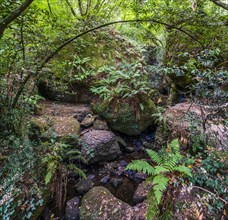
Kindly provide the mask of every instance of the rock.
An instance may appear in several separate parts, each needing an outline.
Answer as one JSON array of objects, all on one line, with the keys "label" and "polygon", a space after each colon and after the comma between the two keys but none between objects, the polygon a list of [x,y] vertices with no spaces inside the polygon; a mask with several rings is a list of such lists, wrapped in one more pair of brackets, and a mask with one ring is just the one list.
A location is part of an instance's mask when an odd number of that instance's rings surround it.
[{"label": "rock", "polygon": [[127,146],[127,145],[124,139],[119,136],[117,136],[116,139],[118,144],[124,148],[128,147]]},{"label": "rock", "polygon": [[39,220],[50,220],[52,215],[53,215],[53,214],[49,208],[45,207],[38,219]]},{"label": "rock", "polygon": [[106,175],[108,176],[104,176],[100,181],[100,183],[105,184],[107,184],[109,182],[110,178],[110,176]]},{"label": "rock", "polygon": [[128,164],[126,161],[122,160],[121,159],[120,164],[121,166],[126,167]]},{"label": "rock", "polygon": [[79,197],[75,197],[73,198],[66,203],[65,216],[65,218],[63,219],[70,220],[77,220],[81,219],[79,217],[79,205],[80,201]]},{"label": "rock", "polygon": [[128,153],[131,153],[135,151],[136,150],[132,147],[126,147],[125,151]]},{"label": "rock", "polygon": [[[164,125],[160,124],[157,130],[156,135],[156,144],[162,146],[168,141],[170,141],[176,138],[179,138],[182,148],[186,148],[191,146],[194,140],[198,137],[198,139],[206,134],[208,141],[209,146],[213,146],[219,150],[228,150],[228,126],[223,123],[223,119],[218,115],[216,115],[216,111],[209,106],[200,106],[196,104],[190,103],[180,103],[168,109],[163,115],[167,122],[166,127],[166,134],[169,134],[165,140],[163,133],[164,133]],[[211,114],[215,117],[212,119],[208,118],[205,122],[205,117]],[[225,112],[225,108],[220,110]],[[204,124],[204,128],[203,128],[202,124]],[[203,115],[201,114],[203,110]]]},{"label": "rock", "polygon": [[74,91],[72,91],[68,89],[66,91],[62,91],[61,89],[56,88],[56,86],[54,82],[52,82],[48,84],[44,81],[40,82],[39,81],[38,87],[39,93],[44,97],[50,100],[63,102],[76,103],[83,103],[90,104],[92,101],[94,97],[94,96],[90,90],[88,85],[86,86],[82,84],[80,85],[73,85],[74,89]]},{"label": "rock", "polygon": [[76,188],[77,192],[81,195],[83,195],[89,191],[94,185],[93,181],[90,179],[84,179],[80,180],[76,185]]},{"label": "rock", "polygon": [[147,206],[145,202],[133,207],[122,201],[113,196],[109,190],[103,187],[99,186],[92,189],[84,196],[82,200],[82,204],[80,208],[80,215],[81,219],[86,220],[96,219],[97,220],[146,220],[146,218]]},{"label": "rock", "polygon": [[86,127],[86,128],[90,126],[94,123],[96,116],[94,116],[90,114],[88,114],[81,122],[81,126]]},{"label": "rock", "polygon": [[59,138],[60,137],[61,137],[73,135],[79,135],[80,131],[80,124],[75,118],[67,116],[53,116],[55,117],[51,117],[52,122],[53,120],[53,125],[55,132]]},{"label": "rock", "polygon": [[148,177],[147,174],[146,174],[142,172],[138,172],[135,174],[135,178],[137,178],[141,180],[144,180]]},{"label": "rock", "polygon": [[96,176],[92,174],[87,177],[87,178],[92,180],[93,178],[94,180]]},{"label": "rock", "polygon": [[30,124],[30,128],[32,135],[39,136],[45,132],[51,127],[51,124],[48,120],[48,118],[42,117],[33,117],[32,119],[31,117]]},{"label": "rock", "polygon": [[123,183],[123,180],[119,178],[112,178],[110,181],[110,182],[114,188],[116,188]]},{"label": "rock", "polygon": [[93,129],[94,128],[96,130],[108,130],[108,126],[106,121],[98,119],[94,121]]},{"label": "rock", "polygon": [[99,103],[93,105],[93,108],[94,112],[95,112],[106,120],[108,124],[113,130],[121,132],[131,136],[132,135],[138,135],[145,130],[150,126],[155,124],[153,114],[157,112],[157,110],[155,105],[151,99],[147,98],[141,97],[141,105],[143,105],[143,110],[139,110],[139,111],[136,118],[135,110],[126,102],[121,103],[120,106],[119,111],[114,111],[113,108],[105,107],[103,106]]},{"label": "rock", "polygon": [[146,198],[148,194],[148,193],[151,189],[152,187],[152,183],[148,182],[144,182],[146,181],[142,182],[143,183],[139,184],[134,194],[133,199],[135,204],[137,204],[143,202]]},{"label": "rock", "polygon": [[97,130],[93,130],[84,134],[81,139],[83,143],[82,146],[82,150],[81,148],[82,153],[87,160],[88,163],[91,164],[96,163],[102,161],[109,161],[114,159],[118,157],[121,153],[120,149],[117,142],[116,143],[116,138],[114,134],[113,133],[109,131]]},{"label": "rock", "polygon": [[92,189],[84,196],[82,200],[82,204],[80,208],[80,217],[84,220],[96,219],[97,220],[106,220],[110,219],[115,220],[123,220],[125,215],[129,208],[131,210],[131,206],[114,197],[109,190],[103,187],[99,186]]},{"label": "rock", "polygon": [[146,216],[148,208],[146,201],[143,202],[139,204],[138,204],[132,208],[132,212],[131,217],[132,215],[131,219],[127,219],[130,220],[145,220],[147,219]]}]

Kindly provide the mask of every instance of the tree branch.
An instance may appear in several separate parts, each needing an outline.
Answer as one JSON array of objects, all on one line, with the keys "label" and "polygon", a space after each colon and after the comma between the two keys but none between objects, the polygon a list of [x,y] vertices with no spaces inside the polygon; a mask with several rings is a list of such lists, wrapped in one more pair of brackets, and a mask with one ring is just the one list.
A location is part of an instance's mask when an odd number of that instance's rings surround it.
[{"label": "tree branch", "polygon": [[80,37],[96,30],[104,27],[120,23],[124,23],[143,22],[150,22],[160,24],[165,26],[169,28],[170,29],[175,29],[183,33],[195,41],[201,46],[204,48],[204,45],[196,38],[190,34],[186,31],[180,28],[170,24],[163,22],[151,19],[138,19],[136,20],[124,20],[114,21],[109,23],[103,24],[83,32],[67,40],[62,44],[55,50],[42,61],[40,65],[36,68],[35,72],[30,72],[30,74],[28,74],[22,83],[14,99],[12,106],[12,108],[16,107],[16,105],[23,91],[25,86],[30,79],[32,77],[36,77],[41,71],[46,64],[62,49],[67,45]]},{"label": "tree branch", "polygon": [[18,8],[13,11],[6,17],[0,20],[0,38],[2,37],[4,32],[8,25],[23,13],[29,6],[34,0],[25,0]]},{"label": "tree branch", "polygon": [[220,7],[221,7],[226,10],[228,10],[228,4],[225,3],[219,0],[211,0],[212,2]]}]

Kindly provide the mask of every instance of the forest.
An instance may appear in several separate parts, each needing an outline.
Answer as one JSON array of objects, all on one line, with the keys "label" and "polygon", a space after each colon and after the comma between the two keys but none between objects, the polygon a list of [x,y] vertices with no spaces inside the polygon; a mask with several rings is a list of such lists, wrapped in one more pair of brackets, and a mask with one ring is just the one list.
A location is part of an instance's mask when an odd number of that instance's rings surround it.
[{"label": "forest", "polygon": [[35,0],[0,0],[0,219],[5,220],[197,220],[228,220],[228,0]]}]

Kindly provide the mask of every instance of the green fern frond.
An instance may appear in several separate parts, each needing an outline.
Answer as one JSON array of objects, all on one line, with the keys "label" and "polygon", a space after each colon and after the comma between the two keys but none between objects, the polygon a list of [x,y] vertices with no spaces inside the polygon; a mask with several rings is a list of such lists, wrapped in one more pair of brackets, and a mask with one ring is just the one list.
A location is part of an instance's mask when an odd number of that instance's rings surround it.
[{"label": "green fern frond", "polygon": [[181,165],[180,165],[176,167],[175,170],[176,171],[177,171],[186,175],[190,177],[192,177],[191,170],[185,166]]},{"label": "green fern frond", "polygon": [[152,161],[159,165],[161,165],[163,160],[163,158],[159,155],[160,154],[152,150],[148,149],[146,149],[147,154],[149,155]]},{"label": "green fern frond", "polygon": [[73,171],[79,175],[80,176],[86,179],[86,174],[79,168],[73,164],[69,164],[68,166],[67,164],[67,168],[72,171]]},{"label": "green fern frond", "polygon": [[164,190],[166,190],[168,182],[169,182],[169,178],[168,178],[163,175],[158,175],[154,177],[153,181],[154,187],[153,186],[154,194],[158,204],[161,202],[162,195]]},{"label": "green fern frond", "polygon": [[154,167],[155,171],[155,174],[159,174],[165,172],[169,172],[169,169],[168,169],[163,166],[156,166]]},{"label": "green fern frond", "polygon": [[80,161],[87,164],[88,163],[86,159],[81,155],[76,155],[78,156],[69,156],[68,159],[70,161],[75,160]]},{"label": "green fern frond", "polygon": [[180,148],[179,141],[178,139],[174,139],[174,141],[173,139],[169,145],[170,148],[173,149],[173,150],[175,153],[180,152]]},{"label": "green fern frond", "polygon": [[143,171],[143,173],[145,173],[149,175],[154,175],[155,171],[154,169],[148,162],[140,160],[135,160],[133,161],[129,164],[127,165],[126,170],[131,169],[129,170],[139,171],[137,172]]},{"label": "green fern frond", "polygon": [[173,171],[177,165],[176,161],[170,160],[169,158],[169,160],[165,162],[162,166],[170,171]]},{"label": "green fern frond", "polygon": [[51,180],[55,173],[58,167],[58,161],[54,160],[50,162],[49,161],[47,168],[47,173],[45,177],[45,184],[48,184]]}]

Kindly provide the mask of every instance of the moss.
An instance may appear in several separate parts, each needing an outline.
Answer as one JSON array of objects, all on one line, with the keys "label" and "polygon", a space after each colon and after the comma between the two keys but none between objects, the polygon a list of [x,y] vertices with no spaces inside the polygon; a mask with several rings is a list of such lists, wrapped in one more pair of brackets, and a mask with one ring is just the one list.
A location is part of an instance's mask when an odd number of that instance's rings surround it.
[{"label": "moss", "polygon": [[128,135],[139,135],[139,134],[150,126],[154,124],[155,124],[153,114],[157,112],[156,106],[152,100],[148,98],[142,97],[141,96],[140,102],[143,106],[143,110],[140,110],[139,114],[140,118],[136,119],[135,109],[132,108],[129,104],[124,101],[123,100],[119,106],[119,107],[118,111],[116,111],[112,108],[103,106],[99,103],[98,103],[93,106],[93,110],[107,121],[110,126],[115,130],[124,133]]}]

